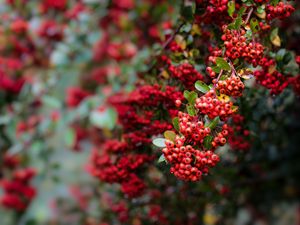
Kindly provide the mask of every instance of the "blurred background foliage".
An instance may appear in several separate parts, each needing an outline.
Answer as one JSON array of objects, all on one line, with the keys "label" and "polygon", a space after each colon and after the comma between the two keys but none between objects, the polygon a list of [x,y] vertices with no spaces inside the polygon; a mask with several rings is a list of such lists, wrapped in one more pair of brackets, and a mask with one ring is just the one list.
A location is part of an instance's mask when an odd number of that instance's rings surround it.
[{"label": "blurred background foliage", "polygon": [[[18,168],[35,167],[36,175],[32,181],[37,193],[25,211],[19,212],[0,206],[0,225],[40,225],[44,224],[105,225],[104,221],[111,221],[111,224],[159,224],[155,222],[143,222],[137,217],[127,223],[118,222],[115,212],[111,210],[107,199],[118,199],[112,201],[121,201],[124,197],[119,191],[118,185],[100,182],[88,173],[93,142],[103,141],[105,137],[113,137],[119,125],[116,111],[106,100],[120,92],[129,93],[135,89],[137,81],[142,82],[139,75],[151,70],[156,60],[155,56],[161,54],[163,44],[177,26],[182,1],[135,1],[135,7],[125,5],[122,10],[111,11],[112,1],[107,0],[57,1],[50,1],[20,0],[0,1],[0,55],[1,72],[9,74],[15,81],[22,78],[21,90],[13,91],[0,85],[0,179],[10,176],[11,171],[5,169],[5,156],[15,156],[19,158]],[[157,204],[166,210],[171,224],[176,224],[176,217],[191,218],[202,215],[203,221],[195,224],[273,224],[288,225],[299,224],[299,146],[300,142],[299,99],[290,88],[275,96],[270,95],[269,91],[258,85],[253,88],[248,88],[239,102],[241,114],[246,118],[244,124],[251,132],[250,150],[246,151],[232,151],[227,145],[219,150],[222,161],[203,182],[187,184],[171,176],[164,165],[155,163],[148,177],[155,177],[149,186],[155,185],[155,178],[159,181],[157,185],[162,193]],[[290,20],[277,25],[284,27],[285,33],[280,33],[284,49],[274,52],[280,62],[289,58],[288,54],[299,54],[300,12],[298,9]],[[135,211],[147,211],[144,206],[150,197],[146,195],[138,199],[125,199],[131,204],[129,212],[135,216]],[[292,74],[296,75],[300,68],[292,61],[286,69]],[[75,95],[76,87],[80,87],[88,91]],[[204,73],[203,62],[199,62],[196,68]],[[22,21],[28,25],[17,24],[13,27],[14,21]],[[155,82],[150,75],[144,79]],[[108,53],[103,52],[108,47]],[[5,192],[0,191],[0,197]]]}]

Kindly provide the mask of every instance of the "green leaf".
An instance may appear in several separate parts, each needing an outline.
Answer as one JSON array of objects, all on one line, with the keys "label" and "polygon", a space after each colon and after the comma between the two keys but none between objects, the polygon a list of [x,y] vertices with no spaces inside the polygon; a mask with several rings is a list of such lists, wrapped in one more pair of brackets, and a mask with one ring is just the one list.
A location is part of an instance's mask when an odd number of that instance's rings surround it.
[{"label": "green leaf", "polygon": [[221,68],[217,66],[212,66],[214,67],[211,67],[214,72],[216,73],[220,73],[221,69]]},{"label": "green leaf", "polygon": [[181,14],[184,19],[190,22],[192,22],[194,18],[195,8],[196,10],[195,3],[190,3],[192,4],[186,5],[185,6],[181,8]]},{"label": "green leaf", "polygon": [[259,26],[258,20],[256,18],[252,18],[250,21],[250,27],[253,33],[254,32],[258,32],[260,27]]},{"label": "green leaf", "polygon": [[276,54],[276,58],[275,56],[276,60],[277,61],[282,61],[286,53],[286,50],[284,49],[280,49]]},{"label": "green leaf", "polygon": [[42,97],[42,101],[44,105],[46,105],[51,108],[60,108],[61,106],[61,102],[57,99],[51,96],[46,95]]},{"label": "green leaf", "polygon": [[188,102],[192,105],[196,104],[195,103],[196,98],[197,100],[198,95],[195,91],[191,91],[193,92],[190,92],[190,94],[187,100],[188,100]]},{"label": "green leaf", "polygon": [[228,70],[229,71],[231,69],[229,64],[222,58],[221,57],[217,57],[216,60],[216,62],[217,66],[224,70]]},{"label": "green leaf", "polygon": [[92,111],[89,118],[92,125],[93,125],[99,128],[106,128],[111,130],[112,129],[115,127],[117,119],[117,115],[116,111],[112,108],[108,108],[102,111],[96,110]]},{"label": "green leaf", "polygon": [[212,145],[212,143],[211,143],[213,140],[213,136],[208,135],[210,136],[206,136],[204,139],[203,143],[205,148],[207,149],[211,149]]},{"label": "green leaf", "polygon": [[233,65],[237,65],[239,62],[239,58],[237,58],[233,61]]},{"label": "green leaf", "polygon": [[158,163],[167,162],[163,154],[159,157],[158,162]]},{"label": "green leaf", "polygon": [[183,94],[184,98],[188,100],[190,93],[188,90],[185,90]]},{"label": "green leaf", "polygon": [[180,118],[176,117],[174,118],[173,118],[172,122],[175,129],[179,132],[180,130],[179,123],[179,119]]},{"label": "green leaf", "polygon": [[264,5],[257,7],[257,13],[260,14],[264,13],[265,11],[264,7],[265,9]]},{"label": "green leaf", "polygon": [[237,30],[241,27],[242,23],[242,17],[237,17],[234,23],[234,29]]},{"label": "green leaf", "polygon": [[186,33],[190,32],[192,28],[192,24],[190,23],[186,23],[188,24],[184,24],[180,30],[181,31],[186,32]]},{"label": "green leaf", "polygon": [[276,29],[273,29],[270,35],[270,39],[271,41],[275,39],[276,37],[277,35],[278,37],[278,28],[274,28]]},{"label": "green leaf", "polygon": [[228,7],[228,13],[230,17],[232,17],[235,10],[235,2],[234,1],[230,1],[230,3],[229,1],[227,5]]},{"label": "green leaf", "polygon": [[227,28],[230,30],[236,29],[235,28],[235,24],[233,23],[229,23],[231,24],[228,24]]},{"label": "green leaf", "polygon": [[195,88],[199,91],[203,93],[205,93],[209,91],[210,90],[207,84],[206,84],[202,81],[197,81],[195,84]]},{"label": "green leaf", "polygon": [[239,11],[238,12],[238,17],[243,17],[241,16],[245,13],[246,9],[245,7],[241,7]]},{"label": "green leaf", "polygon": [[168,131],[170,130],[164,132],[164,137],[169,140],[173,142],[175,141],[176,133],[173,131]]},{"label": "green leaf", "polygon": [[65,136],[65,142],[68,147],[72,147],[74,144],[76,135],[75,134],[74,130],[71,128],[69,128],[66,132],[64,138]]},{"label": "green leaf", "polygon": [[152,142],[155,146],[163,148],[166,147],[165,143],[166,139],[164,138],[157,138],[152,141]]},{"label": "green leaf", "polygon": [[290,53],[292,52],[288,52],[284,55],[283,59],[283,63],[286,65],[290,63],[290,62],[293,58],[292,54]]},{"label": "green leaf", "polygon": [[249,39],[252,39],[253,34],[251,29],[250,29],[246,31],[245,37]]},{"label": "green leaf", "polygon": [[213,129],[218,125],[220,121],[219,117],[215,117],[212,121],[209,121],[211,122],[207,124],[206,127],[208,127],[212,130]]},{"label": "green leaf", "polygon": [[196,110],[194,106],[189,104],[187,104],[186,109],[187,107],[187,111],[190,116],[195,116],[196,114]]}]

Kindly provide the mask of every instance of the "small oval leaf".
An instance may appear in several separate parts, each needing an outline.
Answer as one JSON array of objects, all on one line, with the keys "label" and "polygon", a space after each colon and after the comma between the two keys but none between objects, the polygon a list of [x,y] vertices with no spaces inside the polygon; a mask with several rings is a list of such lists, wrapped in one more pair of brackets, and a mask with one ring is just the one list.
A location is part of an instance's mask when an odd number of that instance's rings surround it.
[{"label": "small oval leaf", "polygon": [[158,162],[159,163],[166,162],[166,160],[163,154],[159,157]]},{"label": "small oval leaf", "polygon": [[172,122],[175,129],[179,132],[180,130],[179,123],[179,119],[180,118],[176,117],[174,118],[173,118]]},{"label": "small oval leaf", "polygon": [[176,133],[173,131],[165,131],[164,133],[164,137],[169,140],[173,142],[175,141]]},{"label": "small oval leaf", "polygon": [[200,81],[197,81],[195,84],[195,88],[199,91],[203,93],[205,93],[209,91],[210,90],[208,86],[208,84],[207,86],[204,82]]},{"label": "small oval leaf", "polygon": [[163,148],[164,147],[166,147],[165,143],[166,139],[164,138],[157,138],[152,141],[152,142],[155,146]]}]

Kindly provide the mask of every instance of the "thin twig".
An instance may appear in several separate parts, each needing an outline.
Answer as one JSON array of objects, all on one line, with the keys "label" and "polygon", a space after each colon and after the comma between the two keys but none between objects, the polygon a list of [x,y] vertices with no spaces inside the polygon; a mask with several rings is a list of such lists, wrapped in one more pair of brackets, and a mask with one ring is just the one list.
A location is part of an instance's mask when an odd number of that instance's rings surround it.
[{"label": "thin twig", "polygon": [[253,13],[253,8],[251,8],[249,12],[245,21],[245,24],[247,24],[250,18],[252,13]]},{"label": "thin twig", "polygon": [[223,69],[222,68],[216,80],[216,84],[215,82],[213,89],[215,89],[217,84],[221,77],[223,73]]},{"label": "thin twig", "polygon": [[162,50],[165,50],[167,47],[171,42],[174,38],[175,36],[179,31],[184,24],[183,22],[175,31],[167,40],[162,46]]}]

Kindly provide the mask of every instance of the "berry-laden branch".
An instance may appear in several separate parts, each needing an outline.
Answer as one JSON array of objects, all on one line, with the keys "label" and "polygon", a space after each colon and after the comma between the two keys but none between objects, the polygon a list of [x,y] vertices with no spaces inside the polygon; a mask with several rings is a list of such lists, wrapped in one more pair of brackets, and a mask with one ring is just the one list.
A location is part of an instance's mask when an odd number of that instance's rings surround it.
[{"label": "berry-laden branch", "polygon": [[[176,100],[176,104],[180,109],[176,118],[173,119],[174,130],[168,131],[164,133],[165,139],[154,139],[153,143],[160,147],[163,147],[160,161],[165,161],[171,165],[170,172],[180,179],[186,181],[199,181],[203,176],[209,173],[210,168],[215,167],[220,159],[218,155],[215,151],[218,147],[226,144],[229,133],[231,117],[237,112],[238,107],[234,105],[237,98],[242,96],[245,86],[243,81],[252,77],[254,73],[251,68],[261,66],[266,72],[274,64],[267,54],[272,48],[272,38],[270,38],[268,45],[263,45],[265,42],[263,34],[265,27],[271,28],[271,20],[277,18],[282,19],[289,16],[294,10],[292,6],[281,2],[275,6],[267,1],[248,1],[242,4],[237,8],[233,8],[235,4],[228,4],[225,8],[214,1],[210,1],[208,5],[202,1],[196,1],[196,13],[198,8],[207,8],[205,15],[207,20],[196,14],[195,18],[202,18],[193,22],[199,26],[207,28],[206,20],[211,22],[216,17],[228,12],[230,14],[225,16],[221,24],[216,24],[222,33],[222,37],[216,36],[216,43],[222,43],[212,49],[208,61],[206,72],[210,75],[211,85],[200,81],[195,82],[195,88],[200,92],[196,93],[192,89],[183,93],[188,103],[183,105],[180,100]],[[273,81],[279,86],[282,82],[275,77]],[[267,14],[266,18],[258,14]],[[249,12],[245,15],[247,8],[250,8]],[[283,14],[277,14],[279,9]],[[259,11],[257,15],[252,12]],[[276,74],[277,70],[270,75]]]}]

